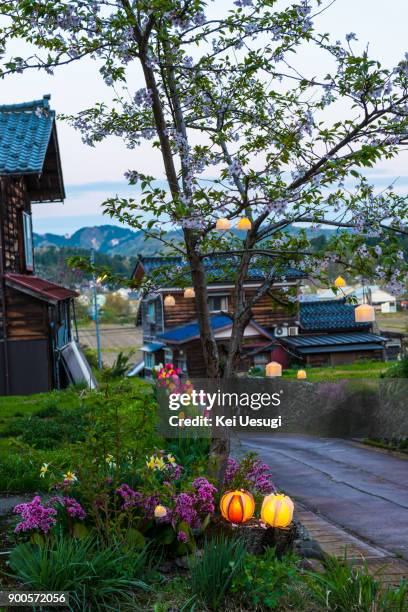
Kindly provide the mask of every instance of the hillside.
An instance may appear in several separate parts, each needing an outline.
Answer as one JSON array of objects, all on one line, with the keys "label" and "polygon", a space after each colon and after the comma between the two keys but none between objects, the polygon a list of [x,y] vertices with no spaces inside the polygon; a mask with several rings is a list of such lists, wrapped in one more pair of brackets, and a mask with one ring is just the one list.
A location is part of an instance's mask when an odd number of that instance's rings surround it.
[{"label": "hillside", "polygon": [[[83,227],[70,236],[64,236],[48,233],[41,235],[34,232],[34,244],[36,249],[42,249],[51,247],[89,250],[93,248],[98,252],[110,255],[114,255],[135,256],[141,254],[146,256],[150,256],[163,253],[163,244],[158,240],[147,238],[142,231],[134,231],[129,229],[111,225],[104,225],[93,227]],[[178,236],[178,232],[169,232],[168,236],[173,240]]]}]

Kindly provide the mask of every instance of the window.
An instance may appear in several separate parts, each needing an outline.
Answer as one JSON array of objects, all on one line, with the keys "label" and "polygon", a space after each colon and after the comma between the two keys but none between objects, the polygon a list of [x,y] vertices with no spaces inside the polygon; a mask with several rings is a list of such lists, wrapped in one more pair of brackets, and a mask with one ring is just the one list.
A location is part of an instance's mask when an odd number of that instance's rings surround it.
[{"label": "window", "polygon": [[173,361],[173,353],[172,349],[168,348],[165,348],[164,353],[164,358],[165,364],[172,363]]},{"label": "window", "polygon": [[223,311],[228,311],[228,296],[224,295],[210,295],[208,298],[208,303],[210,312],[213,313]]},{"label": "window", "polygon": [[144,355],[145,368],[150,369],[152,369],[153,368],[155,364],[154,353],[146,352]]},{"label": "window", "polygon": [[23,224],[24,247],[24,251],[25,269],[32,272],[34,268],[33,247],[32,228],[31,215],[23,211],[23,218],[22,216]]},{"label": "window", "polygon": [[187,373],[187,359],[186,354],[182,351],[180,351],[178,357],[178,364],[177,362],[178,367],[182,370],[183,373]]}]

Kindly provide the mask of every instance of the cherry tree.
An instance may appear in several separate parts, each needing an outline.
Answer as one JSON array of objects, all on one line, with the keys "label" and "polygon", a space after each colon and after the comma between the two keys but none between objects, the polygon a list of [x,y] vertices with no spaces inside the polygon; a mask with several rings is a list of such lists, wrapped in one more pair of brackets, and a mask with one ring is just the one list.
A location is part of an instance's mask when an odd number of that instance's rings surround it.
[{"label": "cherry tree", "polygon": [[[27,70],[53,71],[62,66],[89,57],[112,92],[112,104],[98,103],[67,119],[82,133],[84,142],[93,147],[110,136],[121,137],[131,150],[148,140],[161,154],[167,187],[162,189],[157,177],[141,173],[136,165],[124,174],[131,185],[140,184],[141,194],[131,198],[114,197],[103,204],[107,214],[162,241],[166,250],[183,256],[190,269],[207,374],[211,378],[232,377],[253,305],[265,295],[274,295],[274,285],[290,266],[329,284],[328,267],[334,263],[367,279],[375,278],[395,292],[401,291],[406,279],[406,263],[398,238],[407,232],[407,198],[390,187],[380,192],[370,183],[368,170],[383,160],[393,159],[408,142],[408,54],[394,67],[384,67],[361,46],[354,33],[345,34],[344,41],[333,41],[328,33],[319,33],[315,25],[321,12],[330,10],[331,1],[313,0],[279,3],[274,0],[242,0],[208,3],[198,0],[3,0],[1,7],[0,47],[4,55],[0,73],[4,77]],[[206,261],[217,254],[229,256],[231,277],[235,283],[232,332],[227,360],[222,369],[210,321],[206,290],[212,274]],[[254,296],[245,296],[243,284],[251,264],[264,271],[264,278]],[[310,229],[338,228],[322,251],[311,249]],[[34,50],[29,57],[12,57],[8,52],[8,41],[15,38],[30,42]],[[301,56],[308,48],[331,69],[319,74],[319,63],[302,68]],[[180,230],[180,241],[170,242],[166,237],[169,228]],[[245,231],[218,231],[221,218],[223,226],[244,227]],[[227,444],[220,440],[217,452],[225,455]]]}]

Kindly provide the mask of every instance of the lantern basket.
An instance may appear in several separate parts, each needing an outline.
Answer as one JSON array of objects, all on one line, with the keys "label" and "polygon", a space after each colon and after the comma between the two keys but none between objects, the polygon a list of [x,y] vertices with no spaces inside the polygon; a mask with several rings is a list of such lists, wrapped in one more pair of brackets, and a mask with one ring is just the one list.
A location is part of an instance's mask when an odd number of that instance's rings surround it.
[{"label": "lantern basket", "polygon": [[259,555],[263,553],[267,547],[275,547],[277,556],[280,557],[291,549],[296,538],[296,525],[293,523],[284,529],[267,527],[258,519],[252,518],[247,522],[239,525],[230,523],[223,520],[215,521],[208,528],[210,536],[222,534],[230,537],[242,539],[247,551],[252,554]]}]

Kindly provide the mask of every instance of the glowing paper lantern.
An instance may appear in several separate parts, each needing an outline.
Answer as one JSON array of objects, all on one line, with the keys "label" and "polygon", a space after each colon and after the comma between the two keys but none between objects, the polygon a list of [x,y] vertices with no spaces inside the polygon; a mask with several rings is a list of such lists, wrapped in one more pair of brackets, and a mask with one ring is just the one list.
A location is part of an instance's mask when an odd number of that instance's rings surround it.
[{"label": "glowing paper lantern", "polygon": [[266,496],[263,501],[261,511],[261,518],[264,523],[272,527],[283,528],[287,527],[292,521],[293,517],[294,505],[291,499],[283,494],[276,493]]},{"label": "glowing paper lantern", "polygon": [[228,230],[231,228],[231,224],[229,220],[225,218],[221,218],[217,220],[216,225],[216,230],[220,230],[225,231],[223,230]]},{"label": "glowing paper lantern", "polygon": [[170,295],[167,295],[164,300],[164,305],[167,306],[175,306],[175,300],[174,296]]},{"label": "glowing paper lantern", "polygon": [[268,377],[277,377],[282,376],[282,365],[279,363],[274,361],[267,364],[265,370],[267,378]]},{"label": "glowing paper lantern", "polygon": [[247,231],[251,229],[251,222],[248,218],[244,217],[237,222],[236,229],[240,230]]},{"label": "glowing paper lantern", "polygon": [[305,370],[301,369],[297,371],[297,379],[305,379],[307,378],[307,374]]},{"label": "glowing paper lantern", "polygon": [[184,298],[195,298],[195,292],[194,288],[186,288],[184,292]]},{"label": "glowing paper lantern", "polygon": [[335,279],[334,284],[334,286],[337,288],[342,288],[346,286],[346,282],[344,278],[340,276],[339,276]]},{"label": "glowing paper lantern", "polygon": [[221,497],[220,508],[223,518],[233,523],[244,523],[251,519],[254,513],[255,507],[254,499],[251,493],[243,490],[237,490],[233,491],[228,491]]},{"label": "glowing paper lantern", "polygon": [[375,311],[374,307],[368,304],[361,304],[355,308],[355,322],[371,322],[375,321]]},{"label": "glowing paper lantern", "polygon": [[155,518],[162,518],[166,516],[167,514],[167,510],[164,506],[160,505],[157,505],[154,510],[154,514]]}]

